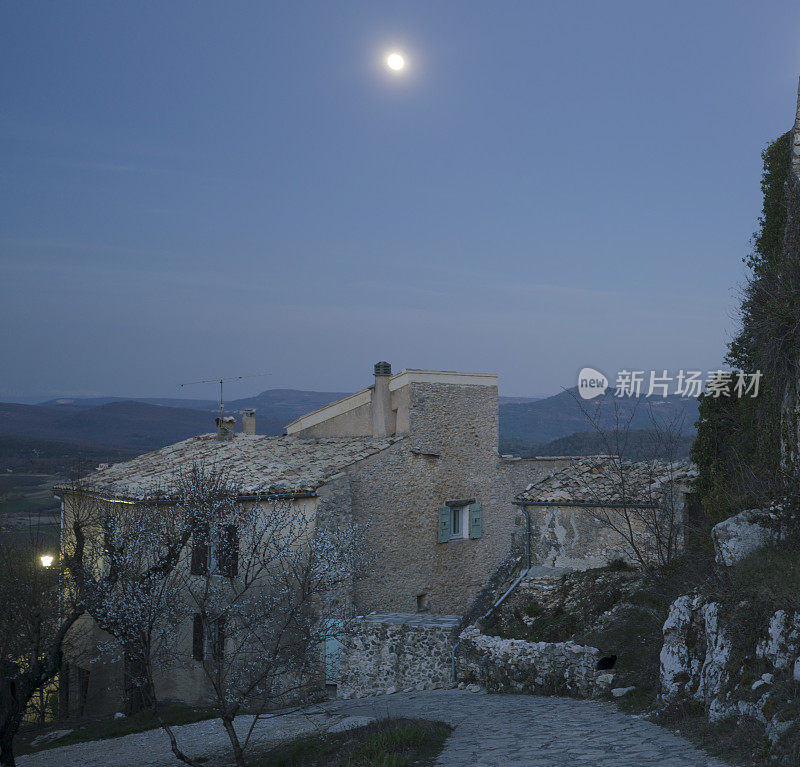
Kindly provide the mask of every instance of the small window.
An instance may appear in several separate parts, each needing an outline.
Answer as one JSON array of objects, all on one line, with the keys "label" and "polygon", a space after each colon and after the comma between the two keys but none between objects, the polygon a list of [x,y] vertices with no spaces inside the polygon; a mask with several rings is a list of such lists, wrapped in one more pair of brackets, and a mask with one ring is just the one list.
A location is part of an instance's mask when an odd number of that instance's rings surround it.
[{"label": "small window", "polygon": [[466,533],[468,525],[468,521],[466,517],[468,513],[468,506],[455,506],[451,508],[451,539],[461,539],[467,537]]},{"label": "small window", "polygon": [[226,620],[224,616],[215,620],[209,621],[204,620],[202,615],[196,613],[193,618],[192,655],[194,660],[202,662],[208,656],[215,662],[221,662],[224,658],[225,634]]},{"label": "small window", "polygon": [[235,524],[216,525],[209,535],[208,526],[195,533],[193,541],[191,561],[191,573],[197,575],[213,574],[232,578],[238,574],[238,559],[239,547],[238,530]]},{"label": "small window", "polygon": [[239,544],[237,527],[233,524],[228,524],[217,527],[210,546],[211,573],[228,577],[235,577],[238,573],[238,560]]},{"label": "small window", "polygon": [[482,537],[482,505],[473,499],[468,500],[452,501],[438,508],[438,528],[437,539],[438,543],[446,543],[450,541],[465,539],[478,539]]}]

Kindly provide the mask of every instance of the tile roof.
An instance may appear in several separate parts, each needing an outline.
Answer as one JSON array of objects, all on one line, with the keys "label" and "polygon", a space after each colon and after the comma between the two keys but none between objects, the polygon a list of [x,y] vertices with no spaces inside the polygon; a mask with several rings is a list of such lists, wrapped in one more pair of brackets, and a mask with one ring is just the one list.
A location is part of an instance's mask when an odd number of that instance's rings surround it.
[{"label": "tile roof", "polygon": [[[132,460],[102,468],[80,481],[82,486],[93,492],[119,499],[137,499],[147,497],[172,498],[180,475],[196,464],[209,468],[222,465],[240,487],[242,495],[262,493],[310,493],[346,467],[383,450],[404,437],[394,436],[379,439],[366,437],[344,438],[302,438],[289,436],[277,437],[236,434],[231,440],[219,441],[214,434],[204,434],[137,457]],[[61,486],[57,490],[67,491],[70,486]]]},{"label": "tile roof", "polygon": [[[620,462],[607,456],[576,458],[566,467],[550,473],[545,477],[530,484],[516,499],[523,502],[558,505],[580,504],[597,505],[612,505],[624,502],[633,505],[645,505],[655,503],[662,489],[667,487],[670,481],[684,486],[698,475],[693,464],[688,461],[679,461],[671,464],[659,461]],[[626,484],[624,496],[622,490],[622,478]]]}]

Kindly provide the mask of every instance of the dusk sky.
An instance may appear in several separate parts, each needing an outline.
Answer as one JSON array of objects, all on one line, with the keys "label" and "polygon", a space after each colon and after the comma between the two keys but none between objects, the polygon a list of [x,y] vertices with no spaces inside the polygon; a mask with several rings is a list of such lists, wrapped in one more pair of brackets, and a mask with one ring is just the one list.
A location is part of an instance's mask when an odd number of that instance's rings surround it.
[{"label": "dusk sky", "polygon": [[[737,294],[760,209],[761,149],[793,124],[800,61],[800,2],[679,2],[328,2],[184,2],[78,3],[4,2],[0,8],[0,267],[2,278],[0,399],[95,394],[215,397],[214,387],[177,388],[182,380],[270,372],[229,388],[229,398],[272,388],[352,390],[368,385],[375,360],[410,367],[499,373],[501,395],[551,394],[573,384],[579,368],[716,369],[735,326]],[[385,56],[402,50],[408,66],[401,74],[388,71]]]}]

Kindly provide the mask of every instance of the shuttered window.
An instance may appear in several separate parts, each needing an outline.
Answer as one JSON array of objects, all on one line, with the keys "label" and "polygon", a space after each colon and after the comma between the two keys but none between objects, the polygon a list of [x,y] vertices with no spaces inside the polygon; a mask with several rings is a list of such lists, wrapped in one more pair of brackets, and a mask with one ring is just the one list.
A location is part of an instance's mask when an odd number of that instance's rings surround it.
[{"label": "shuttered window", "polygon": [[238,573],[238,564],[239,542],[238,530],[236,524],[227,524],[220,527],[217,532],[215,552],[215,565],[214,572],[225,577],[235,577]]},{"label": "shuttered window", "polygon": [[208,527],[195,532],[192,539],[191,564],[191,575],[208,575],[209,573],[226,577],[235,577],[238,573],[239,542],[238,527],[234,524],[226,524],[215,527],[210,535]]},{"label": "shuttered window", "polygon": [[212,658],[215,662],[221,662],[224,658],[226,618],[222,617],[214,621],[212,625],[212,630],[210,638]]},{"label": "shuttered window", "polygon": [[469,537],[472,539],[477,539],[482,537],[482,505],[479,503],[474,503],[469,506]]},{"label": "shuttered window", "polygon": [[202,662],[204,659],[205,635],[204,626],[204,620],[200,614],[195,614],[193,618],[192,656],[194,660]]},{"label": "shuttered window", "polygon": [[451,536],[451,509],[447,506],[443,506],[439,508],[438,537],[438,542],[443,543],[449,541]]},{"label": "shuttered window", "polygon": [[209,546],[209,529],[207,525],[201,527],[193,533],[192,540],[191,563],[191,574],[196,575],[208,575]]},{"label": "shuttered window", "polygon": [[482,507],[480,503],[465,501],[450,502],[445,506],[440,507],[438,511],[438,532],[437,539],[439,543],[465,539],[480,539],[482,535]]}]

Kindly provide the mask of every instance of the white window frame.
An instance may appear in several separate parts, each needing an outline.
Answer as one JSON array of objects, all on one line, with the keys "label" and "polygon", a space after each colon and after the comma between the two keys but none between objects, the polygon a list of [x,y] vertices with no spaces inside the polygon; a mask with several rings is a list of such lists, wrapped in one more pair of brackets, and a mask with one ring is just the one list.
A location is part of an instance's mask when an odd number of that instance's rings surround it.
[{"label": "white window frame", "polygon": [[[459,540],[469,538],[469,504],[460,506],[451,506],[450,524],[451,528],[450,540]],[[456,519],[458,522],[459,533],[455,533],[456,527]]]}]

